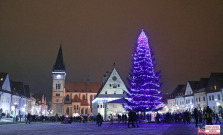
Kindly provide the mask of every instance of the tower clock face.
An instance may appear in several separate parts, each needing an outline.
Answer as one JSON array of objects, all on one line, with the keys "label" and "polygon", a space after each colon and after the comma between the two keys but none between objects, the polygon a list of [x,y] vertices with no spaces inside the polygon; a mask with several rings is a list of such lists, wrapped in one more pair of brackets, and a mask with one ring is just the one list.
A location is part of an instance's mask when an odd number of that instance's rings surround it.
[{"label": "tower clock face", "polygon": [[57,80],[58,79],[61,79],[63,77],[60,75],[56,75]]},{"label": "tower clock face", "polygon": [[115,77],[114,75],[112,78],[113,81],[116,81],[117,79],[116,75]]}]

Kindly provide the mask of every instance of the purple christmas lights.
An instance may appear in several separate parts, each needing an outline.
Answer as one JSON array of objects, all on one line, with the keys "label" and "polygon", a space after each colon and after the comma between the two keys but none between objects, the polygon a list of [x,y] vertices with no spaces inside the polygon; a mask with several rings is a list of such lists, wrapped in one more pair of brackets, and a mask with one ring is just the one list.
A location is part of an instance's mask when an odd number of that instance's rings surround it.
[{"label": "purple christmas lights", "polygon": [[138,38],[136,49],[134,54],[132,54],[133,59],[132,64],[132,73],[129,75],[131,78],[129,82],[130,86],[127,103],[128,105],[124,106],[127,110],[131,110],[130,109],[134,110],[138,112],[152,111],[156,111],[162,108],[161,104],[163,103],[161,95],[160,86],[160,77],[159,72],[155,72],[155,61],[152,54],[151,49],[148,42],[148,38],[143,30]]}]

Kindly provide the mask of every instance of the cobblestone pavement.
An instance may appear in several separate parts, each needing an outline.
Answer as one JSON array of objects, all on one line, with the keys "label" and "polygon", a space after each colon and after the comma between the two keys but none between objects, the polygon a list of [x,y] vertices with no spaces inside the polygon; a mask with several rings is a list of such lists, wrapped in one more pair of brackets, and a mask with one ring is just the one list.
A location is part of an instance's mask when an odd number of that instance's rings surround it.
[{"label": "cobblestone pavement", "polygon": [[[27,124],[23,123],[11,124],[6,124],[0,125],[0,135],[25,135],[23,134],[30,135],[51,135],[55,134],[60,135],[58,134],[69,135],[126,135],[124,134],[133,135],[186,135],[196,135],[198,131],[194,124],[187,125],[182,124],[178,124],[172,123],[174,124],[159,123],[161,124],[153,123],[147,123],[139,124],[140,128],[127,128],[126,124],[119,123],[121,124],[115,123],[112,124],[108,123],[103,123],[101,127],[97,127],[95,123],[91,122],[87,123],[74,123],[70,124],[52,123],[43,123],[37,122],[35,123]],[[221,126],[221,131],[223,131],[223,126]]]}]

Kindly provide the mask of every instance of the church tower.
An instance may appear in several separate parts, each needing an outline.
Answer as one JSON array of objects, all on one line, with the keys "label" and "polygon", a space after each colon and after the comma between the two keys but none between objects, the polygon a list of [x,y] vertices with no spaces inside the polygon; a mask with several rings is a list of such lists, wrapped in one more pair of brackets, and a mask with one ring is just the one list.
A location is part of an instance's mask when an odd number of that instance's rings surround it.
[{"label": "church tower", "polygon": [[63,107],[64,99],[64,93],[65,79],[66,73],[65,69],[65,65],[63,61],[63,58],[62,47],[60,44],[60,46],[56,61],[53,67],[52,74],[53,78],[52,89],[52,101],[51,108],[53,111],[53,115],[59,114],[57,115],[62,116],[64,113]]}]

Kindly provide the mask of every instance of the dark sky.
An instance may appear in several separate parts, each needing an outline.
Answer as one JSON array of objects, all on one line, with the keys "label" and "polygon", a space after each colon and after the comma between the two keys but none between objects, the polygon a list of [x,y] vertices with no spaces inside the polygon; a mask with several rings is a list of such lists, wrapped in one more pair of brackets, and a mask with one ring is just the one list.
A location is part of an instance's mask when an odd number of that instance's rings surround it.
[{"label": "dark sky", "polygon": [[132,55],[133,51],[142,27],[149,37],[149,43],[155,53],[155,59],[157,63],[156,69],[162,71],[162,81],[164,84],[161,90],[165,93],[172,91],[178,83],[185,83],[189,80],[199,80],[200,77],[209,77],[210,72],[223,72],[223,0],[189,0],[185,1],[179,0],[161,0],[157,1],[153,0],[90,0],[86,1],[82,0],[78,1],[70,0],[40,0],[36,1],[24,0],[0,0],[0,72],[8,72],[12,80],[17,81],[23,81],[25,84],[29,84],[32,92],[45,92],[47,96],[51,98],[51,94],[52,80],[51,71],[57,55],[61,41],[63,46],[64,59],[67,71],[66,81],[85,81],[89,72],[91,81],[101,81],[104,73],[112,70],[113,62],[116,62],[117,68],[123,79],[125,79],[131,66]]}]

